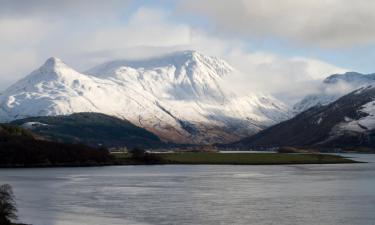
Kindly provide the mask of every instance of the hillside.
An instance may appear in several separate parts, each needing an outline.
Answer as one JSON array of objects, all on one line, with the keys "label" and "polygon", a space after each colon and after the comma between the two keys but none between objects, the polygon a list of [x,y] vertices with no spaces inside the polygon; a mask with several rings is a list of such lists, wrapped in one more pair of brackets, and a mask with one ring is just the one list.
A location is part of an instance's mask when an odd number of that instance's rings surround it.
[{"label": "hillside", "polygon": [[167,143],[162,142],[157,136],[142,128],[138,127],[127,121],[102,114],[96,113],[79,113],[66,116],[34,117],[13,121],[12,124],[18,125],[30,130],[34,133],[49,140],[67,143],[80,143],[96,147],[102,146],[111,147],[129,147],[127,148],[140,147],[146,148],[155,147],[153,148],[167,146]]}]

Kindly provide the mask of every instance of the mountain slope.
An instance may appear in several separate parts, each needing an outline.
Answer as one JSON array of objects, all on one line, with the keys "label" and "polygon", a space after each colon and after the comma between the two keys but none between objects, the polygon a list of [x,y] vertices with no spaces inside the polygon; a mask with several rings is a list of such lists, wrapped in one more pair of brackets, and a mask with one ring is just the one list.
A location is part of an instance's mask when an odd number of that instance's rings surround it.
[{"label": "mountain slope", "polygon": [[324,80],[320,88],[322,93],[309,95],[304,98],[293,106],[293,110],[295,114],[302,112],[312,107],[322,105],[326,105],[334,101],[356,89],[357,89],[363,86],[367,86],[375,82],[375,74],[363,74],[355,72],[349,72],[342,74],[335,74],[328,77]]},{"label": "mountain slope", "polygon": [[18,125],[31,131],[36,134],[49,140],[67,143],[80,143],[96,147],[100,146],[113,147],[123,147],[125,146],[129,148],[140,147],[146,148],[153,147],[164,147],[168,145],[160,141],[160,139],[155,135],[139,127],[135,126],[129,122],[113,117],[102,114],[94,113],[78,113],[67,116],[41,117],[34,117],[13,121],[12,124]]},{"label": "mountain slope", "polygon": [[304,146],[327,147],[351,147],[356,146],[375,147],[375,86],[367,86],[369,87],[359,89],[349,94],[342,97],[336,101],[325,106],[317,106],[309,109],[299,114],[293,118],[271,127],[255,135],[235,143],[234,146],[240,146],[249,148],[253,147],[258,148],[269,148],[283,146]]},{"label": "mountain slope", "polygon": [[236,140],[255,133],[286,118],[287,109],[285,105],[268,95],[255,94],[248,96],[239,96],[234,93],[223,88],[224,78],[232,75],[235,70],[224,61],[214,57],[209,57],[194,51],[185,51],[151,59],[127,61],[114,61],[96,67],[83,74],[72,69],[56,58],[49,59],[43,66],[9,88],[4,93],[0,98],[0,120],[9,121],[28,117],[66,115],[79,112],[97,112],[128,120],[135,125],[146,129],[158,135],[161,139],[178,143],[200,143],[227,142]]}]

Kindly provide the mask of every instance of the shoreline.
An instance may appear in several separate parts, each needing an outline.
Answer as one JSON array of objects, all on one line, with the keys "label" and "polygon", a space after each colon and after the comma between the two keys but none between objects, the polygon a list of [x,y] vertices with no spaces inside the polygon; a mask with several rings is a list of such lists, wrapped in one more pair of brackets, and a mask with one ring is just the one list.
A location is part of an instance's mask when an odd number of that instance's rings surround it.
[{"label": "shoreline", "polygon": [[329,154],[325,153],[321,154],[299,153],[229,153],[208,153],[204,152],[190,153],[166,153],[148,154],[157,157],[157,161],[145,161],[133,159],[130,155],[125,153],[119,154],[113,154],[113,159],[109,162],[97,163],[99,162],[73,163],[45,164],[37,164],[23,165],[19,164],[13,165],[9,164],[5,165],[0,165],[0,169],[29,168],[58,168],[93,167],[120,166],[171,165],[243,165],[241,166],[250,165],[311,165],[315,164],[319,165],[326,164],[342,164],[365,163],[368,162],[357,161],[346,157],[333,154]]}]

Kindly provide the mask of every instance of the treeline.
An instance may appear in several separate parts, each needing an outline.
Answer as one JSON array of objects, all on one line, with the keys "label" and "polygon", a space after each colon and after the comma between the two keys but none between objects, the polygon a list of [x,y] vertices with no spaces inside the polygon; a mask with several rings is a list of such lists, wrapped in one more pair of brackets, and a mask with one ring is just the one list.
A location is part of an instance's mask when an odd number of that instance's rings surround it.
[{"label": "treeline", "polygon": [[0,125],[0,167],[29,166],[61,166],[68,165],[72,166],[77,165],[77,166],[84,165],[94,165],[110,163],[111,159],[109,152],[105,149],[98,149],[82,145],[57,143],[39,139],[31,134],[31,133],[18,127],[6,125]]}]

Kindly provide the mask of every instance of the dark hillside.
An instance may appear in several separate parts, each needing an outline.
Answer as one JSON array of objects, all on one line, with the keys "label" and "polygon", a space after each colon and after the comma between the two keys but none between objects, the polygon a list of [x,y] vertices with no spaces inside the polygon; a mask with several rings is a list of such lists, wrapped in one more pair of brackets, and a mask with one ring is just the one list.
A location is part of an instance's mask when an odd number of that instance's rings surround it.
[{"label": "dark hillside", "polygon": [[82,145],[72,144],[66,144],[47,141],[36,138],[32,133],[19,127],[8,125],[0,125],[0,167],[27,166],[49,166],[72,165],[87,165],[104,164],[109,163],[110,159],[111,159],[108,151],[104,149],[98,149]]},{"label": "dark hillside", "polygon": [[110,116],[98,113],[78,113],[67,116],[36,117],[13,121],[12,124],[14,124],[28,128],[34,133],[44,138],[58,142],[67,143],[80,143],[91,146],[96,147],[104,146],[109,147],[121,147],[125,146],[129,148],[137,147],[150,148],[156,148],[166,146],[168,145],[163,142],[154,134],[142,128],[138,127],[127,121]]}]

